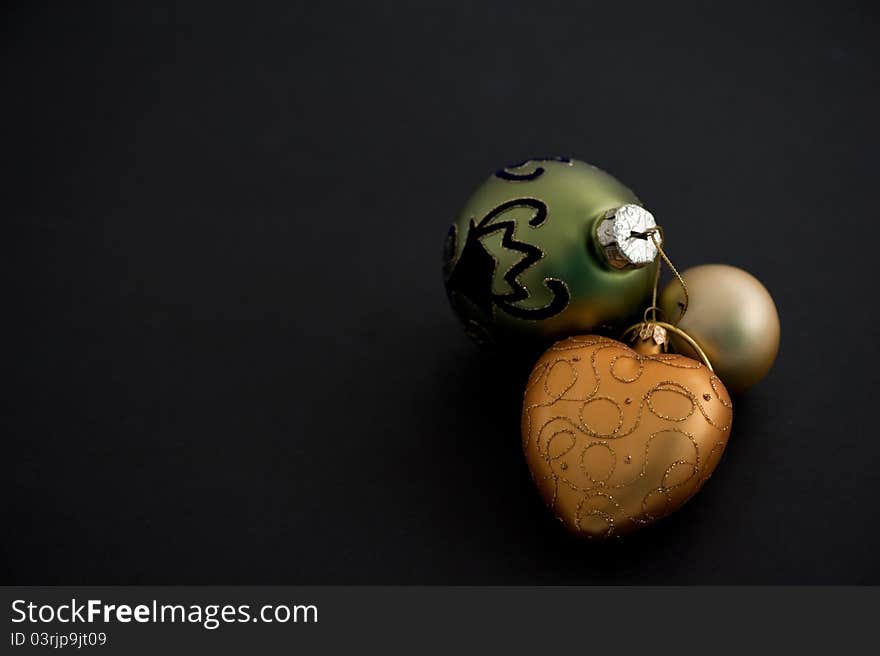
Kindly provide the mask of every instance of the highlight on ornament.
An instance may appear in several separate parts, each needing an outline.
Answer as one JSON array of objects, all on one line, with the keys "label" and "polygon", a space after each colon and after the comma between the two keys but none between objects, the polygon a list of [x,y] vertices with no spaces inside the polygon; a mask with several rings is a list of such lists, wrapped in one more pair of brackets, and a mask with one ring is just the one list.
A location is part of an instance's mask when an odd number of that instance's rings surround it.
[{"label": "highlight on ornament", "polygon": [[[581,537],[598,538],[620,536],[652,523],[678,509],[700,489],[718,465],[730,435],[734,411],[728,389],[740,393],[766,376],[778,353],[780,329],[778,314],[770,293],[757,279],[739,268],[723,265],[706,265],[679,272],[667,254],[664,230],[627,187],[596,167],[564,156],[529,159],[501,168],[474,193],[448,232],[444,262],[444,278],[450,303],[473,340],[503,348],[560,338],[537,362],[527,383],[522,410],[522,446],[533,480],[548,507],[565,527]],[[660,293],[663,264],[674,278]]]}]

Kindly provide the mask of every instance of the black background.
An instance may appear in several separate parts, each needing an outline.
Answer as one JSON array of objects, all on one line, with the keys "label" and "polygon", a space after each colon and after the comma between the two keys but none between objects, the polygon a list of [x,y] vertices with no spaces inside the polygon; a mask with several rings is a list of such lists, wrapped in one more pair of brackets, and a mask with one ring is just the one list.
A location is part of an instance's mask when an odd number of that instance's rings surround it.
[{"label": "black background", "polygon": [[[4,376],[12,382],[3,418],[2,548],[5,583],[547,583],[879,583],[878,490],[876,248],[878,161],[878,16],[868,3],[719,4],[554,2],[181,3],[164,9],[130,4],[24,3],[7,7],[1,40],[4,63],[2,209]],[[589,545],[570,539],[543,508],[523,464],[517,423],[528,358],[504,360],[478,352],[464,337],[447,306],[440,275],[441,244],[448,224],[474,186],[503,163],[546,152],[568,154],[596,163],[632,186],[666,228],[670,255],[682,267],[711,262],[735,263],[760,277],[776,298],[783,325],[781,354],[769,378],[735,402],[734,431],[722,464],[701,494],[659,526],[615,544]]]}]

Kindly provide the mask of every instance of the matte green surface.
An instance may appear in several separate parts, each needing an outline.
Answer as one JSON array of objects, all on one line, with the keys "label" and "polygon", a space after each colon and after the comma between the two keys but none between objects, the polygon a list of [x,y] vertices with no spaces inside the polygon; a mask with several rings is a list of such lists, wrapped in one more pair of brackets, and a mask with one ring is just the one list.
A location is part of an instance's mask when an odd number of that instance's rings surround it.
[{"label": "matte green surface", "polygon": [[[493,174],[468,200],[455,222],[447,248],[445,275],[451,303],[470,334],[479,342],[555,338],[575,333],[616,330],[633,317],[640,315],[649,302],[655,264],[639,269],[620,271],[607,266],[594,241],[597,219],[608,210],[628,203],[641,204],[634,193],[610,175],[591,165],[576,160],[558,161],[554,160],[532,160],[500,170],[514,176],[528,176],[540,168],[545,171],[532,180],[508,180]],[[494,209],[506,202],[524,198],[538,200],[547,205],[547,218],[537,228],[528,224],[536,212],[530,207],[514,207],[492,219],[486,225],[510,221],[516,223],[511,236],[516,240],[539,248],[543,255],[515,278],[527,291],[527,297],[512,303],[514,309],[533,310],[548,307],[554,296],[546,284],[547,279],[560,279],[568,290],[569,302],[559,313],[541,319],[513,317],[500,303],[474,303],[470,285],[462,293],[461,270],[453,288],[448,284],[460,261],[469,231]],[[493,299],[509,297],[515,290],[503,276],[525,256],[522,252],[502,245],[503,229],[480,237],[479,243],[494,261],[490,284]],[[475,288],[489,283],[483,280],[465,280]],[[477,273],[489,275],[486,266]]]}]

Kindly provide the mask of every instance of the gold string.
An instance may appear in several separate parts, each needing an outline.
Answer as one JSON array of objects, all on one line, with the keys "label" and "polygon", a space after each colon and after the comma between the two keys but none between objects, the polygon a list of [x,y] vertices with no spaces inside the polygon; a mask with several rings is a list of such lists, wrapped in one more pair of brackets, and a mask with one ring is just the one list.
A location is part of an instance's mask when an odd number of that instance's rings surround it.
[{"label": "gold string", "polygon": [[[652,316],[652,322],[656,322],[657,318],[657,298],[662,265],[662,260],[657,263],[654,276],[651,308]],[[657,247],[658,243],[656,237],[656,232],[658,228],[652,228],[650,235],[652,241]]]},{"label": "gold string", "polygon": [[[655,273],[652,294],[652,303],[645,311],[643,319],[647,320],[647,313],[651,311],[651,323],[657,323],[657,310],[663,311],[657,305],[657,299],[662,265],[664,261],[677,279],[682,289],[684,298],[683,303],[679,304],[680,310],[679,315],[672,324],[677,325],[683,317],[689,305],[689,297],[686,283],[663,249],[661,244],[664,239],[664,234],[661,226],[654,226],[642,233],[633,233],[634,237],[645,238],[650,237],[662,259],[658,264]],[[659,232],[660,240],[656,237]]]},{"label": "gold string", "polygon": [[[631,326],[623,332],[622,340],[628,335],[641,330],[646,327],[659,326],[678,335],[691,346],[710,371],[712,371],[712,366],[705,352],[693,338],[677,326],[687,311],[689,304],[689,295],[685,281],[664,250],[661,244],[664,240],[663,230],[661,226],[654,226],[642,233],[633,231],[632,236],[644,239],[650,238],[655,246],[661,258],[655,271],[651,305],[644,311],[642,323]],[[683,302],[679,303],[679,315],[672,324],[657,320],[657,311],[664,312],[657,305],[657,299],[662,266],[664,262],[670,269],[676,278],[683,292]],[[647,319],[650,312],[651,320]],[[662,349],[666,350],[665,342]],[[656,237],[659,232],[660,238]]]},{"label": "gold string", "polygon": [[[687,286],[683,278],[677,269],[673,264],[658,241],[655,233],[659,230],[662,242],[663,235],[662,228],[658,227],[658,230],[652,230],[650,234],[652,241],[657,249],[662,258],[673,273],[681,286],[684,298],[682,303],[680,303],[680,314],[672,324],[677,325],[686,313],[689,303],[689,298]],[[657,286],[659,281],[659,272],[660,266],[658,262],[658,272],[655,278],[654,297],[653,305],[656,305]]]}]

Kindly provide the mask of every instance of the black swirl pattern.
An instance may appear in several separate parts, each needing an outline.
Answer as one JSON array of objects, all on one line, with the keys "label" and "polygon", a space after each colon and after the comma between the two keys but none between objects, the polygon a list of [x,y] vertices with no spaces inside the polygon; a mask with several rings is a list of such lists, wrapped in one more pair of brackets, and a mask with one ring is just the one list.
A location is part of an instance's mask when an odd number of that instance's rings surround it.
[{"label": "black swirl pattern", "polygon": [[[544,307],[531,309],[518,307],[516,303],[529,298],[529,290],[518,280],[519,276],[543,257],[543,252],[537,247],[514,238],[516,219],[496,220],[500,216],[516,208],[528,208],[532,210],[532,215],[528,222],[531,227],[539,227],[547,220],[548,212],[546,204],[538,199],[524,197],[505,202],[493,209],[478,222],[471,218],[465,243],[460,256],[446,281],[448,295],[460,294],[489,316],[494,316],[494,307],[498,307],[512,316],[521,319],[545,319],[562,311],[569,304],[570,296],[568,288],[562,280],[547,277],[543,282],[553,296],[551,302]],[[497,232],[502,232],[502,247],[524,255],[503,276],[512,291],[500,295],[491,288],[497,262],[481,243],[482,238]]]},{"label": "black swirl pattern", "polygon": [[[558,162],[571,165],[572,161],[571,158],[563,156],[551,156],[547,157],[534,157],[510,164],[496,171],[495,176],[506,181],[517,182],[533,181],[545,173],[545,168],[538,164],[542,162]],[[516,171],[526,167],[533,163],[535,167],[529,171]]]}]

